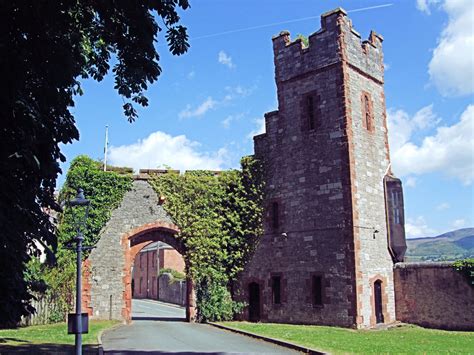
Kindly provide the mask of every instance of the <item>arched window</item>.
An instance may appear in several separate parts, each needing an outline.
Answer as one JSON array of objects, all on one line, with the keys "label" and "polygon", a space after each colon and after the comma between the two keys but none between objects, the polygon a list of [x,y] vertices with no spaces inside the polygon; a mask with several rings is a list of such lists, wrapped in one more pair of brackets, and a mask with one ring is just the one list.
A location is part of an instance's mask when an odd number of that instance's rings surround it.
[{"label": "arched window", "polygon": [[373,298],[374,296],[375,315],[376,323],[384,323],[383,307],[382,288],[382,281],[377,279],[374,283],[374,293]]}]

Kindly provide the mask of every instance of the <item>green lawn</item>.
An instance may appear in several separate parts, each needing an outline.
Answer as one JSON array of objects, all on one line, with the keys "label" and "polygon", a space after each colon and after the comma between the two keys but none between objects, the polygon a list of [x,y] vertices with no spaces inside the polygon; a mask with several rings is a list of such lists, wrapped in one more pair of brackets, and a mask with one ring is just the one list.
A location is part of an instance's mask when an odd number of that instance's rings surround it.
[{"label": "green lawn", "polygon": [[408,325],[391,328],[387,330],[353,330],[341,328],[321,326],[310,326],[262,323],[234,322],[223,322],[219,324],[273,338],[280,339],[318,350],[337,354],[358,353],[374,353],[437,354],[441,353],[464,354],[474,354],[474,332],[464,332],[446,331],[427,329],[416,326]]},{"label": "green lawn", "polygon": [[[75,336],[73,335],[67,334],[67,327],[66,323],[59,323],[55,324],[24,327],[15,329],[0,330],[0,354],[3,345],[16,346],[36,344],[74,344]],[[83,334],[83,344],[97,344],[97,338],[100,331],[117,324],[117,321],[91,321],[89,325],[89,334]]]}]

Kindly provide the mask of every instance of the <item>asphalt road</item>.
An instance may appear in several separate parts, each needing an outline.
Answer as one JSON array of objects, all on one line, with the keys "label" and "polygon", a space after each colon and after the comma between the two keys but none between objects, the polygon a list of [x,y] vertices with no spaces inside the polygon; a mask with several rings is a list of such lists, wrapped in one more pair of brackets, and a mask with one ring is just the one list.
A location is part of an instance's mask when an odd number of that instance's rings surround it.
[{"label": "asphalt road", "polygon": [[133,320],[131,325],[123,325],[106,332],[102,336],[104,354],[165,354],[169,353],[180,354],[201,354],[205,353],[220,354],[299,354],[297,352],[266,342],[216,328],[209,325],[188,323],[184,322],[185,312],[184,308],[149,300],[133,300],[132,307],[132,314]]}]

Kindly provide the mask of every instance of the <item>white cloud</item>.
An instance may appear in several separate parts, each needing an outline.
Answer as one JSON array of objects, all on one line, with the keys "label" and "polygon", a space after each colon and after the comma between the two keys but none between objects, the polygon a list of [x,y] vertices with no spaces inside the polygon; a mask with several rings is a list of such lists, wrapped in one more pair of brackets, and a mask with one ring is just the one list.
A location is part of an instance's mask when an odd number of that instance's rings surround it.
[{"label": "white cloud", "polygon": [[193,69],[192,71],[188,73],[188,76],[187,74],[188,79],[193,79],[195,76],[195,72]]},{"label": "white cloud", "polygon": [[444,202],[440,204],[435,208],[439,211],[443,211],[449,209],[451,207],[449,203]]},{"label": "white cloud", "polygon": [[175,169],[183,170],[187,169],[191,170],[196,169],[222,170],[226,163],[227,159],[227,152],[224,147],[215,152],[199,152],[200,143],[187,139],[185,135],[174,136],[158,131],[151,134],[147,137],[132,144],[119,146],[118,147],[112,146],[109,151],[109,160],[112,165],[133,167],[136,172],[141,168],[156,168],[160,166],[167,165]]},{"label": "white cloud", "polygon": [[228,55],[222,50],[218,53],[218,62],[229,67],[230,68],[234,68],[235,66],[233,62],[232,63],[232,58]]},{"label": "white cloud", "polygon": [[[470,94],[474,92],[474,28],[473,24],[474,14],[474,1],[470,0],[445,0],[441,7],[448,15],[448,22],[442,31],[438,40],[437,48],[434,49],[432,58],[429,64],[429,73],[431,80],[443,96],[458,96]],[[429,14],[430,10],[429,5],[439,1],[422,1],[418,0],[418,8]]]},{"label": "white cloud", "polygon": [[458,229],[464,227],[466,225],[466,221],[463,219],[455,219],[457,220],[453,221],[452,225],[453,227]]},{"label": "white cloud", "polygon": [[235,87],[226,86],[225,89],[227,93],[224,98],[223,101],[229,101],[233,100],[237,98],[243,98],[248,96],[252,94],[256,88],[256,85],[249,87],[244,87],[239,85]]},{"label": "white cloud", "polygon": [[418,10],[419,10],[429,15],[431,14],[430,6],[433,5],[437,4],[441,1],[439,0],[417,0],[416,5]]},{"label": "white cloud", "polygon": [[258,118],[254,120],[255,126],[255,127],[247,136],[247,138],[252,139],[253,139],[253,137],[260,134],[265,133],[265,118],[261,117],[263,118]]},{"label": "white cloud", "polygon": [[222,126],[227,129],[229,128],[232,122],[237,121],[244,117],[246,113],[238,113],[240,114],[229,115],[223,120],[221,122]]},{"label": "white cloud", "polygon": [[434,125],[439,122],[430,105],[420,110],[412,117],[402,110],[394,111],[388,110],[389,137],[392,162],[395,174],[402,176],[413,175],[419,175],[432,172],[440,172],[448,176],[459,179],[466,185],[470,185],[474,180],[474,159],[473,155],[474,143],[474,105],[469,105],[462,114],[459,121],[451,126],[437,126],[435,134],[424,138],[420,145],[413,143],[411,139],[414,132]]},{"label": "white cloud", "polygon": [[416,187],[417,182],[417,178],[412,176],[408,176],[406,179],[405,184],[408,187]]},{"label": "white cloud", "polygon": [[203,115],[207,112],[215,107],[217,103],[212,97],[208,97],[207,99],[196,108],[192,110],[190,105],[186,105],[186,109],[182,110],[178,115],[180,119],[184,118],[199,117]]},{"label": "white cloud", "polygon": [[231,115],[230,115],[225,118],[225,119],[221,121],[222,126],[227,129],[229,128],[231,123],[234,119],[235,118]]},{"label": "white cloud", "polygon": [[437,235],[437,231],[429,227],[423,216],[419,216],[414,219],[408,218],[405,224],[405,230],[407,238],[433,237]]}]

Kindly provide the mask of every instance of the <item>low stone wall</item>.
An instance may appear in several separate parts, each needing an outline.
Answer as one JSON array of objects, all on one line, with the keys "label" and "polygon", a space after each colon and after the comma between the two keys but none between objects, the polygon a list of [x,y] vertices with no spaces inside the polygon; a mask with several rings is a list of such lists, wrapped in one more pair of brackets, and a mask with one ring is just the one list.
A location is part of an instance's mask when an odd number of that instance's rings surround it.
[{"label": "low stone wall", "polygon": [[186,304],[186,281],[173,280],[173,275],[166,273],[159,276],[158,293],[158,300],[165,302],[176,304],[183,306],[187,305]]},{"label": "low stone wall", "polygon": [[396,263],[394,270],[396,314],[397,320],[408,323],[416,324],[427,327],[457,330],[474,330],[474,289],[464,275],[453,268],[451,263],[441,262],[422,262],[418,263]]}]

